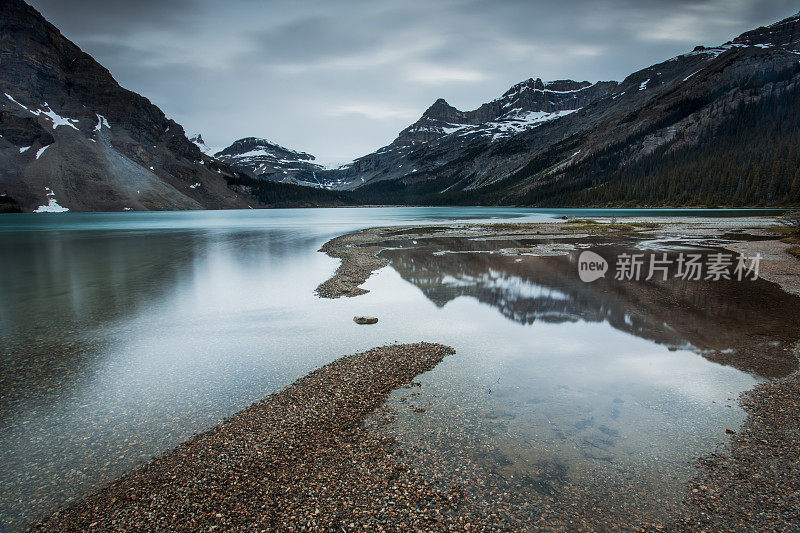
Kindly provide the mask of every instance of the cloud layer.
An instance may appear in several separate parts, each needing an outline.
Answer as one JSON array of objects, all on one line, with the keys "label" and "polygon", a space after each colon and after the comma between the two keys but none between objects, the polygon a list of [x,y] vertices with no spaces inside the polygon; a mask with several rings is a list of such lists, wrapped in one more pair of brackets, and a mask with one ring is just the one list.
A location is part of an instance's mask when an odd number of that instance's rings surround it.
[{"label": "cloud layer", "polygon": [[621,79],[633,71],[691,49],[698,44],[712,45],[727,41],[747,29],[780,20],[798,9],[790,0],[562,0],[558,2],[513,0],[488,2],[476,0],[345,1],[169,0],[124,1],[120,0],[29,0],[47,19],[109,69],[123,86],[144,94],[192,133],[199,131],[210,145],[223,146],[242,136],[261,136],[320,157],[325,162],[344,162],[385,144],[441,96],[460,109],[471,109],[502,94],[510,86],[526,78],[596,80]]}]

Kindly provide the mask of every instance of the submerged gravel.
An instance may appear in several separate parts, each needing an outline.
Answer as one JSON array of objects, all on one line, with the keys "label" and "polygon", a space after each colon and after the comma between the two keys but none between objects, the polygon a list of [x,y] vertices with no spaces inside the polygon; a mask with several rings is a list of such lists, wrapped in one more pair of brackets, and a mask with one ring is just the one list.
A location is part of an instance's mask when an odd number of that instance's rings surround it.
[{"label": "submerged gravel", "polygon": [[416,375],[429,370],[454,350],[439,344],[420,343],[382,347],[341,358],[247,408],[230,419],[44,521],[33,528],[42,531],[133,530],[251,530],[322,531],[402,529],[428,529],[442,522],[453,496],[434,487],[402,462],[400,451],[388,432],[369,430],[362,424],[366,416],[380,406],[391,390],[411,381]]},{"label": "submerged gravel", "polygon": [[796,373],[781,380],[765,383],[744,394],[740,401],[748,413],[748,418],[741,428],[733,432],[727,452],[708,456],[698,461],[699,476],[692,482],[685,501],[683,516],[675,525],[675,529],[697,531],[800,531],[800,377]]},{"label": "submerged gravel", "polygon": [[[795,372],[786,377],[765,382],[743,395],[740,401],[749,416],[742,427],[728,430],[729,442],[719,452],[697,459],[697,476],[687,485],[683,502],[656,521],[637,521],[634,510],[605,505],[602,495],[604,488],[599,485],[594,495],[577,490],[555,502],[534,498],[516,500],[513,495],[523,492],[510,487],[520,480],[493,480],[464,457],[454,465],[446,465],[434,456],[414,458],[421,464],[426,464],[431,479],[452,477],[446,470],[457,471],[463,485],[459,490],[459,517],[467,515],[466,509],[471,509],[472,525],[484,529],[547,531],[800,531],[800,376]],[[800,272],[796,259],[785,253],[785,246],[763,229],[773,222],[768,219],[752,220],[712,220],[699,224],[672,221],[635,232],[640,236],[680,242],[684,239],[718,239],[725,235],[732,240],[720,244],[733,251],[750,255],[763,254],[762,276],[778,284],[789,293],[799,294]],[[431,228],[374,228],[343,236],[328,242],[321,250],[344,261],[335,275],[317,290],[321,297],[350,296],[364,290],[359,287],[375,270],[387,264],[377,253],[394,245],[393,239],[425,239],[433,236]],[[550,223],[488,226],[468,225],[435,230],[435,236],[473,239],[527,237],[550,239],[570,237],[577,239],[586,238],[567,225]],[[472,489],[479,486],[491,495],[490,499],[472,497]],[[458,529],[466,523],[460,518],[456,522],[451,515],[449,527]],[[768,238],[751,241],[749,235]],[[730,231],[742,232],[738,240]],[[795,346],[795,355],[800,355],[800,347]],[[488,492],[483,485],[494,485]]]}]

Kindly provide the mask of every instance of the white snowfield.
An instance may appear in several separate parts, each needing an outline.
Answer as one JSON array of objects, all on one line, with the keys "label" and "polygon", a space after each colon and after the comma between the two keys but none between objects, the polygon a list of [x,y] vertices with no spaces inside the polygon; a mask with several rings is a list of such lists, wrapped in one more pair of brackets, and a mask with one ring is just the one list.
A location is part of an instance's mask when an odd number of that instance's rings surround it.
[{"label": "white snowfield", "polygon": [[35,157],[38,160],[40,158],[47,148],[48,148],[52,145],[48,145],[43,147],[38,150]]},{"label": "white snowfield", "polygon": [[42,108],[34,110],[26,106],[7,93],[3,94],[12,102],[35,116],[42,116],[48,119],[52,122],[52,126],[54,130],[60,126],[67,126],[79,131],[79,129],[75,124],[79,123],[79,120],[74,118],[64,117],[52,110],[48,103],[44,101]]},{"label": "white snowfield", "polygon": [[69,209],[58,204],[53,191],[49,187],[45,187],[46,192],[49,200],[47,205],[43,205],[39,207],[32,212],[36,213],[55,213],[68,212]]},{"label": "white snowfield", "polygon": [[576,109],[550,112],[542,111],[523,111],[520,107],[510,111],[497,120],[480,124],[457,125],[453,124],[440,128],[444,136],[456,134],[458,136],[479,135],[490,137],[492,141],[508,137],[521,132],[538,126],[546,122],[557,119],[578,111],[580,108]]},{"label": "white snowfield", "polygon": [[563,117],[579,110],[579,109],[550,112],[541,111],[519,112],[515,115],[506,115],[509,117],[502,120],[488,123],[489,130],[486,135],[492,134],[492,141],[507,137],[528,129],[536,127],[543,123]]},{"label": "white snowfield", "polygon": [[111,128],[107,120],[104,116],[97,114],[96,114],[98,121],[97,125],[94,127],[94,131],[98,132],[101,131],[102,127],[105,126],[106,128],[111,129]]}]

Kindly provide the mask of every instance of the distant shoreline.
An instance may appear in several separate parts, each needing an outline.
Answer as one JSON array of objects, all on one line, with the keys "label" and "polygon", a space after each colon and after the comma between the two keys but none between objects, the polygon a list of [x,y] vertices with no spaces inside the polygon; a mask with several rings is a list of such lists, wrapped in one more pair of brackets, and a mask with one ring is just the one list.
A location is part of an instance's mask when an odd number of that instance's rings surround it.
[{"label": "distant shoreline", "polygon": [[[243,208],[166,210],[140,210],[104,211],[82,211],[72,210],[61,213],[39,213],[15,211],[7,212],[0,211],[0,215],[24,215],[37,214],[66,216],[80,214],[152,213],[197,212],[207,211],[211,212],[272,210],[287,209],[339,209],[402,208],[422,208],[437,209],[454,208],[477,209],[529,209],[534,211],[551,212],[600,211],[640,211],[645,210],[656,211],[749,211],[762,213],[766,216],[778,215],[800,209],[800,207],[719,207],[684,206],[668,207],[659,206],[631,207],[547,207],[504,205],[445,205],[369,204],[354,204],[352,205],[306,206],[289,207],[285,206],[268,206],[262,205],[257,207]],[[638,215],[616,215],[621,217],[636,216]]]}]

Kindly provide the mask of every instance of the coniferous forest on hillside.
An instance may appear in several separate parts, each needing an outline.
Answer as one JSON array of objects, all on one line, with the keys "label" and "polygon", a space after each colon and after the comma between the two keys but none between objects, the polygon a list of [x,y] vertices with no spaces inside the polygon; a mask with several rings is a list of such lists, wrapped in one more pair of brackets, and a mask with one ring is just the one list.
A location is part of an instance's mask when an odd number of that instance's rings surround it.
[{"label": "coniferous forest on hillside", "polygon": [[673,150],[668,146],[659,148],[652,154],[632,164],[551,189],[538,190],[525,197],[521,203],[528,205],[592,206],[597,205],[710,206],[800,206],[800,108],[797,104],[800,91],[794,90],[768,97],[757,103],[740,107],[710,135],[704,136],[698,144]]},{"label": "coniferous forest on hillside", "polygon": [[[670,207],[674,206],[693,207],[788,207],[800,205],[800,91],[791,84],[789,89],[734,108],[725,119],[695,140],[684,143],[681,130],[673,142],[665,144],[640,159],[628,160],[627,147],[642,139],[650,130],[642,131],[633,139],[611,146],[562,171],[562,179],[537,181],[536,175],[559,160],[547,152],[504,180],[482,188],[441,192],[449,184],[437,179],[409,184],[385,181],[370,184],[355,191],[352,196],[363,203],[438,205],[510,205],[552,207]],[[766,83],[792,80],[800,71],[799,66],[755,75],[750,83],[754,91]],[[722,87],[714,94],[696,105],[698,109],[723,93],[729,87]],[[694,108],[678,109],[674,121],[690,116]],[[529,179],[530,186],[522,191],[511,192],[516,184]]]}]

